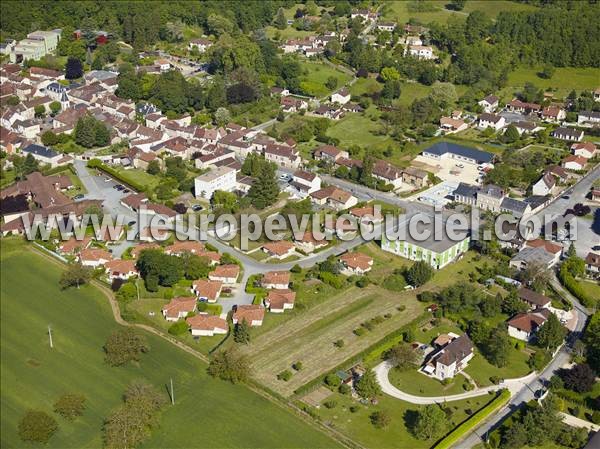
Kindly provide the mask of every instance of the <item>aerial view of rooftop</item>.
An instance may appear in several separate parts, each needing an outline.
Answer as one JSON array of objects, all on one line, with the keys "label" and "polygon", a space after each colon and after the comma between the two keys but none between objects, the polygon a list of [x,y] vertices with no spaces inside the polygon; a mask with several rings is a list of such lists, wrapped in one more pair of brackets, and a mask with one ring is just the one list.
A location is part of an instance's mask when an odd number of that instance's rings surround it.
[{"label": "aerial view of rooftop", "polygon": [[600,3],[595,0],[2,0],[0,14],[0,448],[105,449],[600,449]]}]

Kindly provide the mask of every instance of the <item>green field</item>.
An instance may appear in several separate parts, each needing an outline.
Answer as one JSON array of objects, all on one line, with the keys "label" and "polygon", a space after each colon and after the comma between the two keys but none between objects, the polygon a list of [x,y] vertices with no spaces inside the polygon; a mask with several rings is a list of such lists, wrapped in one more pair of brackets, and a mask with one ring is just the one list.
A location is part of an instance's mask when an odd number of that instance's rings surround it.
[{"label": "green field", "polygon": [[579,283],[582,288],[587,294],[590,298],[600,298],[600,283],[591,281],[584,280],[580,280]]},{"label": "green field", "polygon": [[381,127],[379,120],[371,120],[370,116],[377,118],[379,115],[375,108],[371,107],[363,114],[350,113],[329,127],[326,133],[329,136],[340,140],[339,146],[343,148],[354,145],[358,145],[362,147],[379,148],[383,149],[394,143],[390,136],[377,134]]},{"label": "green field", "polygon": [[450,19],[457,20],[462,20],[466,19],[467,15],[473,11],[478,10],[494,19],[500,11],[516,11],[533,10],[535,7],[510,1],[498,0],[470,0],[465,3],[465,8],[461,11],[454,11],[444,8],[449,2],[446,0],[431,0],[418,2],[424,7],[421,11],[411,10],[411,5],[418,3],[413,1],[393,1],[387,2],[387,6],[383,10],[384,18],[396,20],[401,24],[407,23],[410,18],[416,19],[423,24],[427,24],[432,22],[441,23],[447,23]]},{"label": "green field", "polygon": [[[416,449],[432,447],[434,441],[430,442],[416,439],[411,433],[408,425],[414,418],[417,412],[422,406],[413,405],[385,395],[378,397],[378,405],[362,405],[348,396],[335,393],[326,400],[334,400],[337,404],[335,408],[329,409],[322,407],[317,413],[323,420],[331,422],[335,427],[366,447],[381,448]],[[443,406],[450,409],[449,419],[450,423],[449,431],[457,426],[469,416],[484,406],[493,399],[493,395],[485,395],[470,399],[450,402]],[[390,423],[385,429],[377,429],[371,423],[369,417],[373,411],[384,410],[390,416]],[[357,406],[358,410],[354,413],[349,411],[349,406]]]},{"label": "green field", "polygon": [[593,90],[600,85],[600,69],[596,68],[556,68],[553,76],[549,79],[545,79],[538,76],[538,73],[542,70],[542,66],[532,68],[519,68],[509,73],[507,87],[500,91],[501,97],[506,100],[510,100],[515,93],[521,91],[526,82],[530,82],[539,88],[552,91],[557,99],[561,99],[565,97],[573,90],[579,91],[586,90]]},{"label": "green field", "polygon": [[483,387],[493,385],[489,378],[496,375],[502,379],[520,378],[532,372],[527,363],[530,354],[525,350],[512,349],[509,355],[508,363],[505,367],[499,368],[489,363],[477,350],[474,356],[464,371],[471,376],[478,386]]},{"label": "green field", "polygon": [[[322,62],[315,62],[304,59],[298,59],[302,68],[303,74],[300,78],[300,82],[309,82],[312,86],[314,83],[315,91],[311,93],[316,97],[324,97],[339,89],[348,82],[350,81],[351,77],[350,75]],[[330,89],[325,86],[328,78],[334,76],[337,80],[337,87],[334,89]]]},{"label": "green field", "polygon": [[[58,417],[59,429],[46,447],[65,448],[102,447],[100,428],[103,420],[121,401],[121,395],[129,383],[136,378],[144,378],[163,391],[172,377],[175,385],[176,406],[167,406],[161,418],[161,426],[143,446],[160,448],[191,447],[332,447],[336,444],[325,435],[240,384],[235,386],[206,376],[205,364],[156,336],[146,334],[152,350],[137,365],[115,368],[108,367],[103,360],[102,346],[110,332],[118,327],[111,314],[109,305],[103,294],[91,286],[63,291],[57,286],[60,268],[51,261],[26,249],[20,241],[5,238],[2,243],[1,304],[2,323],[1,336],[2,353],[1,404],[1,447],[23,447],[16,433],[18,421],[27,408],[33,408],[52,413],[52,403],[64,392],[81,392],[87,397],[87,408],[83,416],[71,423]],[[48,348],[47,325],[53,328],[54,349]]]}]

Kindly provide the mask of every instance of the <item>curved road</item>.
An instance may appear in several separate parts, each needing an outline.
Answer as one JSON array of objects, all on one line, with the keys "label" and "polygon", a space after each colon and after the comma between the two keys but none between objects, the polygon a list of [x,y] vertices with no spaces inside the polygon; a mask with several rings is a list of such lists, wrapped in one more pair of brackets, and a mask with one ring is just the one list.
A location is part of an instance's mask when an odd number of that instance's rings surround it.
[{"label": "curved road", "polygon": [[413,404],[422,405],[441,403],[467,399],[484,395],[502,389],[508,389],[512,394],[516,394],[525,384],[536,377],[536,373],[531,373],[523,378],[513,379],[508,379],[498,385],[494,385],[483,388],[478,388],[473,390],[458,394],[446,396],[417,396],[406,393],[395,387],[389,380],[389,372],[392,366],[389,362],[382,362],[373,369],[383,392],[393,397]]}]

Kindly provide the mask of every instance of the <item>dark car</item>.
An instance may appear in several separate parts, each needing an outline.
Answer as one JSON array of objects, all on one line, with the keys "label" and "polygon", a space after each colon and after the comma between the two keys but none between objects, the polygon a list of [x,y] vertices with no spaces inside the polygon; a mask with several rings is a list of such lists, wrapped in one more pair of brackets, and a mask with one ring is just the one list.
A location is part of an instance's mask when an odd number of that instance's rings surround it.
[{"label": "dark car", "polygon": [[562,198],[563,199],[567,200],[570,199],[570,195],[563,195]]},{"label": "dark car", "polygon": [[84,198],[84,195],[82,194],[78,194],[74,196],[74,200],[80,200]]},{"label": "dark car", "polygon": [[197,205],[193,205],[192,208],[193,211],[196,212],[203,210],[203,207],[201,205],[195,204]]},{"label": "dark car", "polygon": [[130,191],[130,190],[126,188],[124,189],[123,189],[122,193],[129,193]]}]

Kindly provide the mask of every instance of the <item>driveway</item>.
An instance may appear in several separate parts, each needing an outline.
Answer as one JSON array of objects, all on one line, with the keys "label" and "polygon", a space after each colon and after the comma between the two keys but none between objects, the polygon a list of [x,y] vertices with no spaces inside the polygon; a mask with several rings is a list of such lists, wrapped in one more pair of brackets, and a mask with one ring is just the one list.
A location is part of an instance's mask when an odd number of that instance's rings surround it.
[{"label": "driveway", "polygon": [[[460,394],[445,396],[417,396],[406,393],[393,386],[389,381],[389,371],[393,366],[388,362],[382,362],[373,369],[383,392],[393,397],[413,404],[422,405],[441,403],[467,399],[484,395],[502,389],[508,389],[512,395],[516,394],[524,385],[535,377],[535,373],[532,373],[522,378],[516,379],[508,379],[500,384],[482,388],[477,388]],[[418,372],[414,375],[421,375]]]}]

